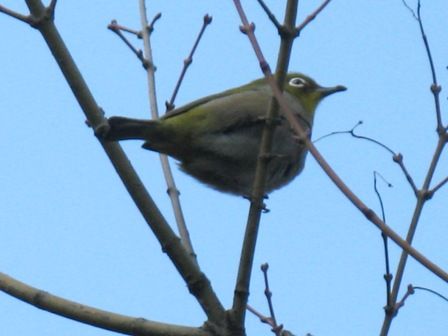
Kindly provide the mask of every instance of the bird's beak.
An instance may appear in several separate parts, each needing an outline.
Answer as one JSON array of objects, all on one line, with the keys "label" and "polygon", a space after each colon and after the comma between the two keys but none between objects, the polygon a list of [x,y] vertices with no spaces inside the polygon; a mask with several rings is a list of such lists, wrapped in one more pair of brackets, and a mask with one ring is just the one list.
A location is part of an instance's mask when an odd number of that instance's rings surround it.
[{"label": "bird's beak", "polygon": [[347,90],[346,86],[338,85],[337,86],[331,87],[321,87],[317,90],[321,93],[322,97],[323,98],[337,92],[341,92]]}]

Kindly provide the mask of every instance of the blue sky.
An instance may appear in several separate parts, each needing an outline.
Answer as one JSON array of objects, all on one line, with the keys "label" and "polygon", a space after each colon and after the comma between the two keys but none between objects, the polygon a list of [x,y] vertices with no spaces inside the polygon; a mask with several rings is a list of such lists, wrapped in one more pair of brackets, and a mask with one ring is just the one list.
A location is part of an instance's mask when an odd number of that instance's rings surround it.
[{"label": "blue sky", "polygon": [[[146,226],[90,129],[85,126],[83,115],[39,33],[24,24],[0,14],[0,70],[2,81],[0,88],[0,147],[3,162],[0,175],[0,271],[54,294],[105,310],[167,322],[197,326],[203,323],[204,315]],[[263,214],[250,297],[251,305],[266,313],[260,264],[269,261],[271,286],[278,320],[297,335],[378,335],[382,323],[385,298],[383,249],[380,232],[343,197],[310,156],[303,173],[287,187],[273,193],[267,202],[271,212]],[[435,120],[429,68],[416,22],[400,0],[374,1],[336,0],[303,32],[294,47],[289,69],[306,73],[325,86],[344,84],[349,91],[329,97],[318,109],[313,134],[315,138],[333,131],[348,130],[360,120],[364,122],[357,133],[375,138],[404,155],[405,164],[420,187],[436,145]],[[164,101],[169,98],[184,60],[207,12],[214,18],[207,30],[177,98],[177,105],[262,77],[248,39],[238,31],[240,23],[232,1],[148,1],[149,17],[162,12],[152,39],[154,51],[159,109],[164,110]],[[132,27],[139,27],[138,1],[77,1],[58,2],[56,24],[98,102],[107,114],[145,118],[149,116],[145,74],[133,54],[105,27],[113,19]],[[247,200],[213,191],[180,172],[173,161],[173,168],[190,233],[201,265],[225,306],[230,306],[248,206]],[[416,201],[410,187],[389,154],[373,144],[341,135],[328,138],[315,144],[341,177],[373,210],[380,211],[373,187],[373,171],[379,171],[394,187],[379,184],[389,225],[404,236]],[[0,293],[1,334],[76,335],[109,335],[114,334],[43,312]],[[409,299],[393,323],[390,335],[446,335],[448,305],[433,295],[420,291]],[[445,185],[424,208],[414,245],[446,271],[448,264],[446,248],[448,189]],[[422,1],[422,12],[442,88],[448,84],[446,30],[447,1]],[[157,155],[141,149],[137,141],[122,144],[156,202],[172,224],[173,220]],[[277,32],[254,0],[243,2],[248,16],[257,25],[256,34],[272,69],[275,65],[278,45]],[[411,259],[403,283],[428,287],[447,295],[447,285]],[[269,329],[248,313],[247,328],[249,335],[270,334]],[[301,1],[299,11],[300,22],[320,1]],[[447,175],[448,159],[443,155],[433,181],[439,181]],[[390,242],[391,266],[395,270],[400,250]],[[283,1],[266,1],[281,20]],[[23,1],[8,1],[0,3],[25,13]],[[446,125],[447,95],[442,90],[441,99]]]}]

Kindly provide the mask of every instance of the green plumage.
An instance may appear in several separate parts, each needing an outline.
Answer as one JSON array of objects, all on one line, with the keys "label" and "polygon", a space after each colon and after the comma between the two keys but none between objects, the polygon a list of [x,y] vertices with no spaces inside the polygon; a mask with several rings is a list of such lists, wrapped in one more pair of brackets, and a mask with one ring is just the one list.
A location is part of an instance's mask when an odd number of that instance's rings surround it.
[{"label": "green plumage", "polygon": [[[143,120],[115,117],[109,119],[110,129],[105,136],[105,140],[145,139],[144,148],[166,154],[180,161],[182,170],[218,190],[245,196],[250,196],[265,116],[273,92],[263,78],[248,84],[197,100],[170,112],[158,120]],[[280,122],[274,131],[272,157],[269,161],[266,188],[267,193],[288,183],[303,170],[306,154],[306,150],[293,134],[285,118],[280,118]],[[345,90],[342,86],[327,88],[320,87],[309,77],[296,73],[289,73],[286,79],[284,95],[291,109],[297,115],[297,119],[306,130],[312,127],[315,109],[321,99],[332,93]]]}]

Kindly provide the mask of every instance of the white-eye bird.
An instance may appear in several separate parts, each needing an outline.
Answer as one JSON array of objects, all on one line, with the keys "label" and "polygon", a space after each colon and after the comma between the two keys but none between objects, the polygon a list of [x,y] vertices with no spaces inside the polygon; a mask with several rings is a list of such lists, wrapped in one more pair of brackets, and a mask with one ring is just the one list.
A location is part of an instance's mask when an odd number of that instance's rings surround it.
[{"label": "white-eye bird", "polygon": [[[178,160],[183,171],[204,183],[218,190],[244,196],[250,196],[253,183],[260,142],[268,105],[273,95],[269,84],[262,78],[236,88],[202,98],[169,112],[158,120],[141,120],[122,117],[112,117],[108,119],[110,128],[104,135],[104,139],[111,141],[134,139],[144,140],[143,148],[166,154]],[[268,193],[287,184],[301,172],[304,166],[307,150],[290,128],[288,121],[280,116],[274,131],[271,155],[269,155],[265,192]],[[345,86],[322,87],[309,77],[299,73],[289,73],[286,77],[284,88],[284,96],[291,110],[297,115],[297,119],[304,129],[311,132],[316,107],[322,99],[333,93],[346,90]]]}]

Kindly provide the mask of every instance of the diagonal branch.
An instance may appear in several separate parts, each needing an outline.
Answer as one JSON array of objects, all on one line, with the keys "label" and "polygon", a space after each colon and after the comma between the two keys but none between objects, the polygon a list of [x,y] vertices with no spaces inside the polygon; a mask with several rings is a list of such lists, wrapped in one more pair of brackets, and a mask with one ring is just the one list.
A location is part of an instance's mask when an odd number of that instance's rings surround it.
[{"label": "diagonal branch", "polygon": [[175,106],[174,103],[181,84],[187,71],[189,66],[193,63],[193,56],[205,31],[207,27],[212,21],[212,16],[205,14],[203,20],[203,24],[197,37],[189,54],[185,60],[182,68],[181,73],[173,91],[173,93],[169,101],[165,103],[167,111],[173,110]]},{"label": "diagonal branch", "polygon": [[[122,149],[117,143],[105,142],[100,139],[100,143],[105,151],[134,201],[151,229],[159,241],[161,245],[186,283],[191,293],[195,296],[211,323],[220,324],[224,316],[224,309],[212,288],[209,281],[182,245],[180,241],[168,224],[145,188]],[[45,40],[88,120],[97,133],[103,127],[107,127],[107,123],[101,111],[75,63],[51,19],[41,21],[37,27]],[[25,0],[33,17],[42,17],[46,10],[40,0]]]},{"label": "diagonal branch", "polygon": [[318,8],[306,17],[306,19],[298,26],[295,28],[296,35],[300,35],[301,31],[312,21],[316,18],[319,13],[329,4],[331,0],[325,0]]},{"label": "diagonal branch", "polygon": [[0,5],[0,12],[5,14],[11,17],[26,23],[29,24],[31,24],[31,16],[24,15],[16,12],[2,5]]},{"label": "diagonal branch", "polygon": [[80,304],[51,294],[25,284],[5,274],[0,273],[0,290],[12,296],[43,310],[100,328],[128,335],[140,335],[165,336],[168,334],[174,336],[211,336],[208,332],[198,328],[167,324],[147,320],[143,318],[135,318],[106,311]]}]

